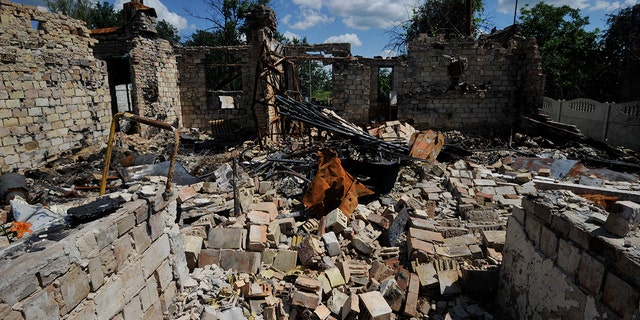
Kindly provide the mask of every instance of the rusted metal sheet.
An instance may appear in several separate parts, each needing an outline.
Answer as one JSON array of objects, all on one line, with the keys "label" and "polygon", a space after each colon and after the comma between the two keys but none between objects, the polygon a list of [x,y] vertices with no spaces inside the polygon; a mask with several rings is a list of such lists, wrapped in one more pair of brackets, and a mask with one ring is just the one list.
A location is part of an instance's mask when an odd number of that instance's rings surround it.
[{"label": "rusted metal sheet", "polygon": [[344,214],[348,216],[352,213],[358,204],[358,197],[375,194],[373,192],[358,181],[342,167],[341,162],[336,152],[330,149],[323,149],[318,152],[319,158],[318,172],[317,173],[303,197],[303,202],[305,206],[312,209],[316,215],[321,216],[336,208],[340,208]]},{"label": "rusted metal sheet", "polygon": [[412,146],[410,152],[410,156],[416,158],[427,160],[431,162],[435,161],[442,148],[444,144],[444,135],[440,133],[437,133],[431,130],[416,133],[412,136],[410,145]]}]

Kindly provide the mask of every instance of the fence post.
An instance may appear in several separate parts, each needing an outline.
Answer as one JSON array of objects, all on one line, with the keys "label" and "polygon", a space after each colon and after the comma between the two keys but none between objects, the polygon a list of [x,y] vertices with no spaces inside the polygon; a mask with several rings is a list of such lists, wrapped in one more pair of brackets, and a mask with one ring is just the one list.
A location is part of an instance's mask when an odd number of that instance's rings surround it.
[{"label": "fence post", "polygon": [[561,119],[561,118],[563,103],[564,100],[558,100],[559,106],[558,105],[557,118],[556,122],[562,122]]},{"label": "fence post", "polygon": [[608,131],[610,115],[612,107],[612,103],[607,103],[607,110],[604,121],[603,128],[602,141],[605,142],[607,141],[607,131]]}]

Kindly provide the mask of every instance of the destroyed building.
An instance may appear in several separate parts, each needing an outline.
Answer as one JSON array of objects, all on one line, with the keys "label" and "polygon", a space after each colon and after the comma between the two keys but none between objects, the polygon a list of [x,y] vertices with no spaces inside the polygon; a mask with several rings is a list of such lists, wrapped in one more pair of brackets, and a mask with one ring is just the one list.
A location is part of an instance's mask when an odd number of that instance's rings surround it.
[{"label": "destroyed building", "polygon": [[[476,40],[421,36],[410,44],[407,56],[389,59],[353,57],[348,44],[282,45],[271,38],[276,29],[274,11],[260,6],[249,15],[252,32],[247,45],[230,47],[173,47],[155,36],[156,11],[137,0],[125,4],[125,25],[91,31],[81,22],[62,15],[0,0],[0,216],[3,220],[2,257],[0,264],[0,319],[356,319],[521,319],[525,318],[628,319],[640,316],[639,246],[640,198],[637,158],[631,151],[595,143],[568,126],[547,121],[541,116],[543,75],[534,41],[518,36],[516,26]],[[333,95],[331,109],[305,102],[296,80],[296,66],[311,60],[332,66]],[[392,70],[393,100],[380,100],[377,78],[382,68]],[[533,126],[548,137],[522,135],[523,123]],[[509,130],[508,142],[494,134]],[[620,171],[585,165],[612,165]],[[480,138],[467,132],[480,132],[490,138]],[[236,144],[223,143],[230,136]]]}]

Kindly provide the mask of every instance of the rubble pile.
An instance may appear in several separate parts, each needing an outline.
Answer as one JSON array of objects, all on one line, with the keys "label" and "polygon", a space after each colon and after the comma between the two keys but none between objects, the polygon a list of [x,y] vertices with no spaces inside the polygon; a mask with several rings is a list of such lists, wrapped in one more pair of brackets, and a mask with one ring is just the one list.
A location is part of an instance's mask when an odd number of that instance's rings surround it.
[{"label": "rubble pile", "polygon": [[[175,319],[381,319],[408,318],[451,319],[496,319],[502,315],[493,304],[498,288],[498,277],[506,235],[506,224],[514,207],[526,206],[528,197],[537,197],[541,186],[557,185],[564,188],[578,182],[597,195],[578,195],[566,190],[545,192],[557,210],[589,211],[589,218],[605,223],[608,213],[602,207],[615,200],[598,194],[598,188],[639,191],[638,176],[604,169],[589,169],[575,160],[530,158],[512,149],[474,151],[469,158],[442,162],[416,159],[400,163],[374,162],[352,150],[347,142],[335,140],[317,144],[307,140],[289,141],[285,151],[265,152],[249,141],[220,153],[202,148],[207,135],[191,131],[186,145],[181,146],[178,162],[190,179],[176,179],[175,193],[166,195],[164,202],[177,199],[177,219],[184,244],[186,260],[190,273],[166,316]],[[108,198],[114,206],[155,195],[168,178],[151,170],[161,165],[168,150],[162,139],[148,140],[122,136],[112,170],[117,174],[109,178]],[[27,174],[28,188],[38,201],[72,196],[82,198],[68,205],[66,221],[93,219],[82,215],[82,204],[94,200],[99,178],[99,157],[86,152],[86,156],[76,156],[65,162],[60,158],[49,168],[32,170]],[[408,126],[389,123],[375,130],[388,133],[389,141],[407,140],[406,132],[416,135]],[[432,134],[425,141],[441,145],[428,152],[434,158],[444,142],[442,136]],[[379,176],[391,177],[391,187],[382,188]],[[60,177],[63,168],[79,174]],[[124,163],[136,161],[142,162],[128,168]],[[451,156],[459,152],[445,146]],[[348,159],[355,154],[360,162]]]}]

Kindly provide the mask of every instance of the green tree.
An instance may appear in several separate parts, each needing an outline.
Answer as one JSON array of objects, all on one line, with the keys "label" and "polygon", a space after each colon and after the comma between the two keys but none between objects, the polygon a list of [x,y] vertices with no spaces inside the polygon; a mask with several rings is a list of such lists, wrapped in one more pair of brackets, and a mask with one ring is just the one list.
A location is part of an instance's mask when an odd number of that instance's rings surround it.
[{"label": "green tree", "polygon": [[93,2],[90,0],[46,0],[45,3],[48,8],[51,12],[60,12],[66,15],[76,19],[84,21],[88,21],[90,15],[93,8]]},{"label": "green tree", "polygon": [[571,99],[581,97],[589,97],[588,84],[597,64],[597,41],[599,30],[589,32],[584,29],[589,23],[588,17],[581,16],[579,10],[565,5],[558,7],[541,2],[532,7],[526,6],[521,9],[520,24],[523,35],[535,38],[539,48],[542,59],[543,71],[545,75],[545,95],[557,99]]},{"label": "green tree", "polygon": [[[434,36],[438,34],[446,34],[450,36],[462,36],[466,35],[466,24],[467,0],[427,0],[414,9],[411,18],[397,26],[391,33],[391,38],[386,47],[393,49],[401,53],[406,53],[406,47],[410,42],[421,34],[427,34],[430,36]],[[482,20],[481,16],[484,8],[482,0],[470,0],[472,7],[472,34],[477,33]]]},{"label": "green tree", "polygon": [[122,10],[116,11],[113,5],[105,1],[101,3],[97,2],[91,11],[87,21],[87,25],[89,29],[95,29],[112,27],[121,26],[123,23],[123,14]]},{"label": "green tree", "polygon": [[216,38],[214,33],[209,31],[203,30],[196,30],[190,37],[189,39],[183,42],[183,45],[188,46],[216,46]]},{"label": "green tree", "polygon": [[156,28],[158,37],[169,41],[172,45],[177,45],[180,41],[180,37],[178,33],[178,29],[168,22],[163,19],[159,21],[158,20]]},{"label": "green tree", "polygon": [[640,99],[640,91],[637,90],[640,86],[640,52],[640,3],[620,10],[617,13],[609,15],[607,22],[608,28],[604,33],[601,43],[602,53],[602,76],[593,86],[593,90],[602,94],[600,101],[611,101],[622,102]]},{"label": "green tree", "polygon": [[262,5],[268,5],[271,0],[204,0],[207,10],[204,12],[197,12],[186,10],[190,16],[207,21],[213,26],[205,31],[213,32],[215,45],[220,46],[230,46],[244,44],[245,42],[243,34],[246,28],[244,18],[244,13],[255,6]]},{"label": "green tree", "polygon": [[325,93],[327,91],[331,91],[331,75],[329,71],[325,69],[323,65],[319,61],[307,60],[298,62],[298,76],[301,94],[306,97],[316,98],[320,100],[324,99]]}]

